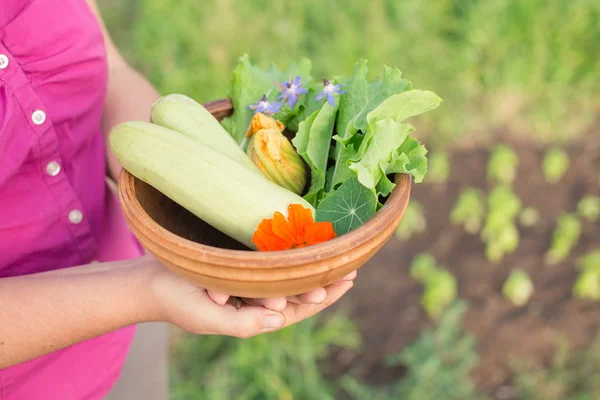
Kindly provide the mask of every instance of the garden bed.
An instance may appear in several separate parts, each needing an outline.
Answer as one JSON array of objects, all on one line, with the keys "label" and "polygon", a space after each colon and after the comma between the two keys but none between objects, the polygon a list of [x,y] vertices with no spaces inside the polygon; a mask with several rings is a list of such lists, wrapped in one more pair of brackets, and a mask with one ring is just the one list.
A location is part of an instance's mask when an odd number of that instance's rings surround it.
[{"label": "garden bed", "polygon": [[[560,339],[566,339],[575,348],[580,348],[592,342],[600,328],[600,304],[574,299],[571,293],[578,271],[576,264],[578,257],[600,247],[600,224],[583,221],[581,238],[566,261],[550,266],[545,264],[544,256],[550,244],[558,216],[564,212],[574,212],[582,195],[600,195],[600,149],[596,140],[569,145],[570,167],[564,177],[556,184],[546,182],[540,168],[545,149],[522,143],[508,143],[518,152],[519,164],[514,190],[525,206],[532,206],[539,210],[540,222],[530,229],[519,226],[520,240],[517,250],[495,264],[487,260],[484,252],[485,246],[478,234],[472,236],[449,222],[449,215],[460,192],[467,185],[489,192],[491,187],[486,178],[486,166],[490,151],[482,148],[457,150],[451,154],[451,175],[445,184],[418,184],[413,187],[413,199],[422,204],[427,222],[427,230],[406,241],[393,239],[360,271],[354,287],[338,307],[351,308],[351,318],[358,324],[363,340],[362,351],[339,350],[330,357],[328,376],[335,378],[349,373],[366,383],[380,386],[403,377],[403,368],[386,366],[383,359],[390,354],[397,353],[416,340],[422,329],[433,324],[419,304],[423,287],[409,276],[410,262],[417,253],[429,252],[458,279],[459,296],[468,302],[469,308],[464,323],[465,329],[476,336],[480,362],[472,376],[479,390],[492,394],[499,387],[511,382],[512,376],[508,361],[511,356],[547,363],[551,360]],[[502,286],[512,268],[521,268],[527,271],[535,287],[535,292],[526,306],[519,308],[512,306],[502,295]]]}]

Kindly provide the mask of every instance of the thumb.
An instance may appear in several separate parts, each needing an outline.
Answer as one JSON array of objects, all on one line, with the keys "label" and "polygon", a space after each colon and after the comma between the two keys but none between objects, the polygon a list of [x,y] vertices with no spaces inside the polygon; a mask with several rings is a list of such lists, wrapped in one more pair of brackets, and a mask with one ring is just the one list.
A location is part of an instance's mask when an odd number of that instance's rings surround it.
[{"label": "thumb", "polygon": [[213,303],[203,311],[204,316],[208,329],[217,334],[225,335],[240,338],[249,338],[262,333],[274,331],[285,327],[286,319],[282,313],[274,311],[262,307],[247,305],[245,302],[239,309],[229,304],[222,306]]}]

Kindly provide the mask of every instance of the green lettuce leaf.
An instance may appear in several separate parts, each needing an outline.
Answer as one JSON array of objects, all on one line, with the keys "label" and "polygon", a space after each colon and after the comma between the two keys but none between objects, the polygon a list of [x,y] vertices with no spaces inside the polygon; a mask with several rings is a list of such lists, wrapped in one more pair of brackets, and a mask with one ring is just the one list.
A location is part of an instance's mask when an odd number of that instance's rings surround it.
[{"label": "green lettuce leaf", "polygon": [[421,183],[427,171],[427,149],[414,138],[408,136],[403,143],[392,155],[391,162],[385,168],[385,172],[381,179],[376,186],[377,193],[384,197],[388,196],[396,185],[388,178],[388,175],[398,173],[404,173],[412,175],[416,183]]},{"label": "green lettuce leaf", "polygon": [[349,169],[357,173],[359,181],[369,189],[374,189],[383,196],[387,196],[395,186],[386,176],[393,173],[407,173],[412,175],[417,183],[423,180],[427,169],[426,148],[408,136],[414,129],[411,125],[401,123],[406,119],[437,108],[442,99],[430,91],[412,90],[403,93],[392,95],[367,115],[368,125],[367,132],[355,156],[349,160]]},{"label": "green lettuce leaf", "polygon": [[391,95],[407,91],[412,89],[411,83],[407,80],[402,78],[402,71],[385,66],[383,81],[379,78],[369,84],[367,77],[368,69],[366,60],[361,60],[355,66],[354,73],[347,81],[343,82],[346,86],[342,88],[347,92],[341,97],[338,124],[336,130],[337,136],[341,139],[347,139],[360,130],[365,132],[367,128],[367,115]]},{"label": "green lettuce leaf", "polygon": [[411,125],[397,123],[390,119],[386,119],[369,126],[368,137],[363,140],[361,147],[363,153],[360,161],[350,165],[350,169],[356,172],[359,180],[365,187],[374,190],[382,177],[385,173],[388,166],[392,161],[393,157],[397,150],[403,143],[407,137],[414,129]]},{"label": "green lettuce leaf", "polygon": [[343,235],[355,229],[369,220],[375,214],[378,202],[375,193],[367,188],[359,182],[357,178],[352,178],[345,181],[334,193],[322,200],[316,210],[316,220],[320,222],[327,221],[331,222],[337,235]]},{"label": "green lettuce leaf", "polygon": [[331,106],[329,103],[325,102],[320,109],[316,111],[299,124],[298,131],[292,142],[297,151],[309,166],[311,170],[311,183],[308,193],[303,197],[316,207],[319,200],[322,198],[325,185],[325,176],[330,150],[331,138],[339,103],[337,95],[336,96],[335,106]]},{"label": "green lettuce leaf", "polygon": [[[287,70],[282,72],[273,64],[267,69],[262,69],[250,62],[249,56],[245,54],[241,58],[233,73],[232,88],[230,96],[234,109],[233,115],[223,120],[222,125],[238,143],[242,144],[245,135],[254,113],[248,106],[255,103],[265,94],[270,101],[275,101],[280,93],[275,82],[282,82],[296,76],[301,76],[303,83],[308,86],[312,80],[310,73],[311,69],[311,62],[307,59],[303,59],[297,64],[292,64]],[[291,111],[287,105],[282,108],[282,112],[273,116],[278,119],[280,115],[284,120],[289,121],[298,113],[303,102],[299,101]]]},{"label": "green lettuce leaf", "polygon": [[328,193],[354,174],[348,169],[349,161],[354,159],[358,146],[350,143],[358,131],[367,132],[367,115],[391,95],[411,90],[413,85],[407,80],[402,78],[402,73],[397,69],[385,66],[383,80],[379,78],[369,84],[367,77],[368,69],[366,60],[360,60],[356,65],[352,76],[348,79],[340,79],[340,83],[346,84],[343,88],[346,92],[341,97],[336,130],[335,141],[336,139],[335,150],[332,155],[334,162],[326,189]]},{"label": "green lettuce leaf", "polygon": [[388,98],[367,115],[368,124],[371,125],[381,120],[387,119],[391,119],[399,123],[410,117],[416,116],[432,110],[438,107],[442,99],[433,92],[421,90],[412,90],[406,92],[393,95]]}]

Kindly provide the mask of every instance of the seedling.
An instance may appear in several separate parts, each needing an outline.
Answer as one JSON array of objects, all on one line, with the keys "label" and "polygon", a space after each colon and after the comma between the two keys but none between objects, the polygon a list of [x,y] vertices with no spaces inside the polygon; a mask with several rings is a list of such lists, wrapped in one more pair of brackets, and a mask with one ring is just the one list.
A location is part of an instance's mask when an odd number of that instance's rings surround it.
[{"label": "seedling", "polygon": [[577,211],[580,217],[584,218],[591,222],[595,222],[599,220],[600,216],[600,197],[596,196],[587,196],[582,198],[579,202],[577,207]]},{"label": "seedling", "polygon": [[530,206],[524,208],[519,215],[519,221],[522,226],[528,227],[532,227],[536,225],[539,221],[540,217],[539,212],[536,208]]},{"label": "seedling", "polygon": [[488,198],[488,213],[481,235],[482,239],[486,242],[486,256],[491,262],[496,262],[502,259],[504,255],[512,253],[518,247],[519,239],[519,233],[514,221],[521,209],[521,201],[508,186],[498,186],[493,189]]},{"label": "seedling", "polygon": [[484,196],[480,190],[473,188],[465,188],[462,192],[455,204],[450,216],[450,220],[452,224],[462,226],[468,233],[473,234],[477,233],[481,228],[485,214],[485,201]]},{"label": "seedling", "polygon": [[557,148],[550,148],[546,153],[543,160],[542,164],[542,168],[543,174],[545,178],[549,183],[554,184],[558,182],[563,176],[569,168],[569,158],[566,152],[561,149]]},{"label": "seedling", "polygon": [[573,293],[574,297],[582,299],[594,300],[596,301],[600,300],[600,250],[596,250],[581,257],[578,262],[578,267],[580,268],[581,272],[576,281],[573,288]]},{"label": "seedling", "polygon": [[503,295],[514,305],[520,307],[526,304],[534,291],[534,287],[527,273],[521,269],[513,269],[503,286]]},{"label": "seedling", "polygon": [[551,246],[546,255],[546,262],[552,265],[563,261],[567,258],[571,251],[578,243],[581,233],[581,223],[575,214],[564,214],[559,217],[557,226],[554,231]]},{"label": "seedling", "polygon": [[434,257],[426,253],[421,253],[414,258],[411,264],[411,269],[410,273],[413,278],[424,285],[424,290],[421,300],[421,304],[429,316],[433,319],[438,319],[442,312],[457,298],[457,282],[454,276],[445,268],[437,265]]},{"label": "seedling", "polygon": [[518,156],[513,149],[506,145],[497,145],[492,152],[488,161],[487,168],[487,176],[489,181],[496,183],[508,185],[508,184],[512,184],[516,176],[517,169],[519,162]]}]

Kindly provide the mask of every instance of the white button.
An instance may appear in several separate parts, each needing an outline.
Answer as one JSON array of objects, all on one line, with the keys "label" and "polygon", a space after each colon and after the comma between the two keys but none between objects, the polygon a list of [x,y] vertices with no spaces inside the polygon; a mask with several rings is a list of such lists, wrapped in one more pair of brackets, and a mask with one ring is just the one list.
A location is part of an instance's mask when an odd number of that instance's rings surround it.
[{"label": "white button", "polygon": [[81,211],[77,209],[74,209],[69,212],[69,221],[73,224],[79,224],[83,219],[83,215]]},{"label": "white button", "polygon": [[46,119],[46,115],[44,111],[40,110],[37,110],[33,112],[32,117],[31,117],[33,122],[37,125],[40,125],[44,123]]},{"label": "white button", "polygon": [[47,174],[54,177],[54,176],[58,175],[61,169],[60,164],[57,163],[59,162],[53,161],[52,161],[47,164],[46,169]]},{"label": "white button", "polygon": [[4,54],[0,54],[0,69],[4,69],[8,67],[9,61],[8,57]]}]

